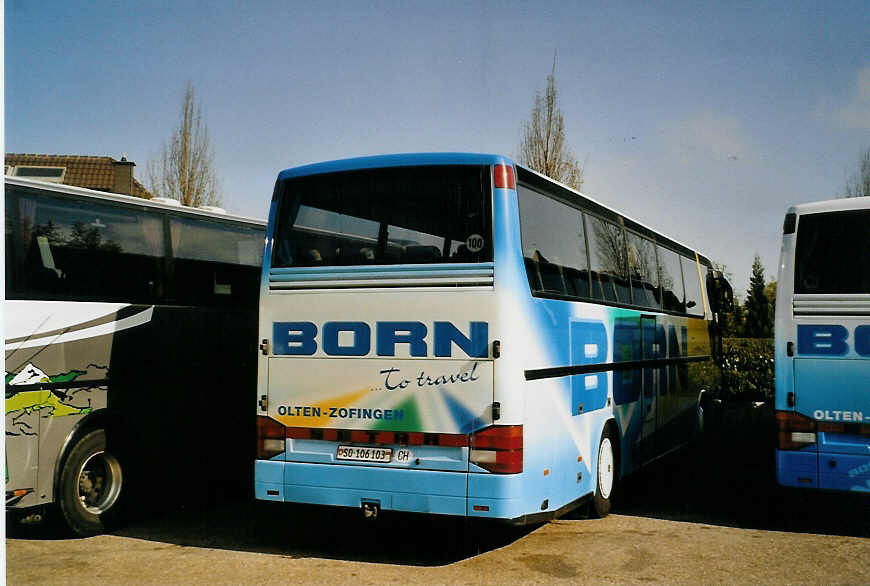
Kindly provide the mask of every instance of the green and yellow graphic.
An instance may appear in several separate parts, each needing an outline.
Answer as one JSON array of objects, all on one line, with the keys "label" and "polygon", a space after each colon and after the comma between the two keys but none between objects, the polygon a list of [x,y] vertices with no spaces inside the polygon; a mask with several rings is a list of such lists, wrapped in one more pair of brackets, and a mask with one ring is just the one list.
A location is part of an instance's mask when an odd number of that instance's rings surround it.
[{"label": "green and yellow graphic", "polygon": [[[84,415],[90,413],[92,409],[89,399],[86,405],[72,405],[72,397],[67,393],[59,389],[33,388],[41,384],[69,383],[88,372],[83,370],[74,370],[54,375],[48,375],[31,363],[29,363],[17,373],[6,373],[5,378],[6,387],[5,408],[7,418],[7,434],[23,433],[28,434],[34,433],[26,424],[18,425],[19,418],[36,413],[42,417],[61,417],[73,415]],[[27,385],[28,389],[19,391],[14,387]]]}]

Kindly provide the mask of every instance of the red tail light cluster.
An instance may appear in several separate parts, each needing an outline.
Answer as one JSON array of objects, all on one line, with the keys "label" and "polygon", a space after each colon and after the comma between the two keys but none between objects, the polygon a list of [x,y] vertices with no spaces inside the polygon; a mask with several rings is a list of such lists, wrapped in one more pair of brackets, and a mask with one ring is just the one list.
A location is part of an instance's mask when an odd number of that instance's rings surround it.
[{"label": "red tail light cluster", "polygon": [[508,426],[492,426],[471,434],[471,444],[470,461],[480,467],[494,473],[503,474],[514,474],[523,472],[523,429],[521,425],[512,425]]},{"label": "red tail light cluster", "polygon": [[496,188],[516,189],[516,183],[515,174],[513,166],[500,164],[494,166],[493,169],[494,184]]},{"label": "red tail light cluster", "polygon": [[315,440],[355,443],[371,445],[396,445],[421,446],[426,445],[448,447],[467,447],[469,443],[468,435],[462,434],[352,430],[299,427],[286,427],[267,417],[261,415],[258,419],[258,459],[267,459],[284,451],[284,439]]},{"label": "red tail light cluster", "polygon": [[870,436],[870,425],[858,423],[817,421],[806,416],[788,411],[777,411],[776,415],[778,434],[778,449],[783,450],[797,450],[817,443],[817,432]]},{"label": "red tail light cluster", "polygon": [[269,459],[285,451],[285,426],[274,420],[268,417],[262,416],[257,416],[257,459]]},{"label": "red tail light cluster", "polygon": [[286,427],[267,416],[258,416],[257,421],[257,459],[269,459],[285,451],[285,439],[310,440],[319,440],[377,445],[391,445],[461,447],[470,447],[470,461],[480,467],[497,474],[514,474],[523,472],[523,429],[521,425],[501,426],[491,426],[470,435],[434,433],[328,429],[300,427]]}]

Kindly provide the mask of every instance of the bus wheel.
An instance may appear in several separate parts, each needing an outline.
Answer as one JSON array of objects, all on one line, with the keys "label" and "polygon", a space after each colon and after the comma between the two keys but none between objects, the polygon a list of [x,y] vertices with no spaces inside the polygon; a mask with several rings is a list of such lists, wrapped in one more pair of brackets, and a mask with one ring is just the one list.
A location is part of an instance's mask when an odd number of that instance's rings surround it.
[{"label": "bus wheel", "polygon": [[591,506],[591,514],[599,519],[605,517],[610,513],[612,495],[615,486],[617,470],[614,452],[614,439],[611,429],[608,425],[602,433],[598,451],[598,461],[596,489]]},{"label": "bus wheel", "polygon": [[59,491],[59,503],[61,511],[70,528],[80,536],[89,536],[105,532],[113,515],[116,511],[123,483],[123,474],[120,462],[116,456],[107,450],[106,431],[99,429],[90,432],[78,440],[70,451],[61,473]]}]

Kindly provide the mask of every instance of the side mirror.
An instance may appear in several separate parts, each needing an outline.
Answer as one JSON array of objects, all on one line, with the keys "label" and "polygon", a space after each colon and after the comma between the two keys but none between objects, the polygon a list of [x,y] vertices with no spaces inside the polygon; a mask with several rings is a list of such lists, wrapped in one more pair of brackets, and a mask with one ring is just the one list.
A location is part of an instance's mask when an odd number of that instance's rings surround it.
[{"label": "side mirror", "polygon": [[708,290],[711,306],[711,310],[715,313],[729,313],[734,311],[734,299],[732,286],[721,272],[713,270],[708,273]]}]

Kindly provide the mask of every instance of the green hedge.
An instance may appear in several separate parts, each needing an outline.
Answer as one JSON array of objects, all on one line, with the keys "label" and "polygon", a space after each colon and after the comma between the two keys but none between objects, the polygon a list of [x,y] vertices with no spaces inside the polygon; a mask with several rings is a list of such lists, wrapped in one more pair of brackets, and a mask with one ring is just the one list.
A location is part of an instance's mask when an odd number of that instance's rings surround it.
[{"label": "green hedge", "polygon": [[723,390],[725,394],[725,399],[744,401],[772,401],[774,396],[774,339],[734,338],[725,338],[723,342]]}]

